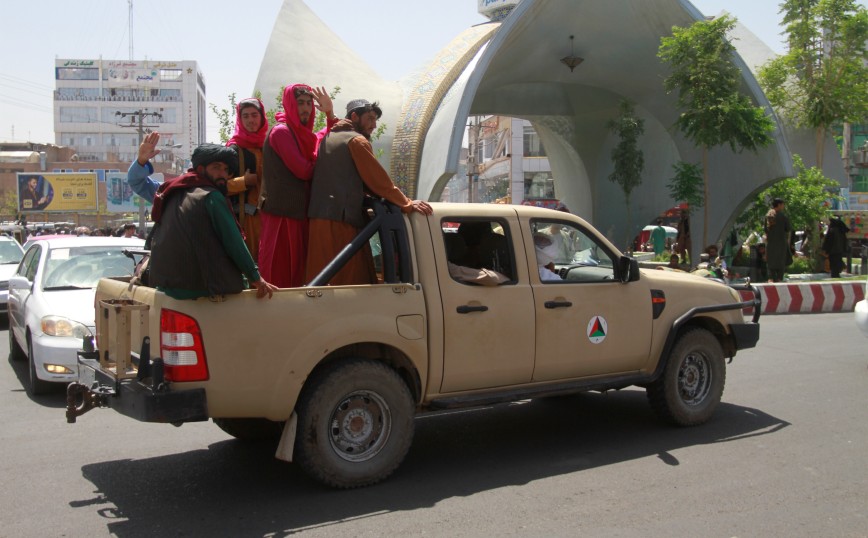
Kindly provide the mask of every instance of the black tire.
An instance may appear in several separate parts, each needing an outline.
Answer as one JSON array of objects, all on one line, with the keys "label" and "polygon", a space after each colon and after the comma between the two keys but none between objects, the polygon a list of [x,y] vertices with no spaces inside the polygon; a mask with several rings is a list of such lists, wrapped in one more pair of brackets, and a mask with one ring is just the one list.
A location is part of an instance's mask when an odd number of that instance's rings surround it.
[{"label": "black tire", "polygon": [[282,432],[283,423],[272,421],[262,418],[214,418],[213,421],[218,427],[226,433],[242,441],[254,442],[269,441],[275,441],[279,439]]},{"label": "black tire", "polygon": [[338,488],[352,488],[370,485],[385,479],[400,465],[409,450],[414,432],[414,401],[406,384],[396,372],[385,364],[373,361],[354,359],[337,365],[312,379],[301,395],[297,408],[298,424],[294,459],[307,474],[326,485]]},{"label": "black tire", "polygon": [[9,347],[9,354],[10,358],[14,361],[22,362],[27,359],[27,355],[18,343],[14,336],[14,332],[10,324],[8,331]]},{"label": "black tire", "polygon": [[681,426],[691,426],[701,424],[709,420],[721,400],[724,388],[726,372],[723,353],[720,343],[709,331],[697,328],[689,330],[679,337],[670,354],[663,374],[647,388],[647,395],[654,411],[662,419],[670,423]]},{"label": "black tire", "polygon": [[29,394],[33,396],[46,394],[50,392],[54,385],[53,383],[37,378],[32,343],[28,337],[28,348],[29,378]]}]

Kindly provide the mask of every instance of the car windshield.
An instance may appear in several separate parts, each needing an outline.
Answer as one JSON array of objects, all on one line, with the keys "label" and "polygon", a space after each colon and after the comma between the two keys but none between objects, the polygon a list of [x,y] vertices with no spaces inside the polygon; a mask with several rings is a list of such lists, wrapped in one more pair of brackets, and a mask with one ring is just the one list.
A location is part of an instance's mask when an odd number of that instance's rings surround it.
[{"label": "car windshield", "polygon": [[23,251],[16,241],[4,241],[6,240],[0,242],[0,265],[13,264],[18,264],[21,260],[23,256]]},{"label": "car windshield", "polygon": [[42,278],[44,290],[75,289],[86,289],[95,287],[101,277],[121,277],[133,275],[135,267],[133,260],[123,254],[123,250],[130,247],[122,246],[84,246],[75,247],[54,248],[50,250],[45,265]]}]

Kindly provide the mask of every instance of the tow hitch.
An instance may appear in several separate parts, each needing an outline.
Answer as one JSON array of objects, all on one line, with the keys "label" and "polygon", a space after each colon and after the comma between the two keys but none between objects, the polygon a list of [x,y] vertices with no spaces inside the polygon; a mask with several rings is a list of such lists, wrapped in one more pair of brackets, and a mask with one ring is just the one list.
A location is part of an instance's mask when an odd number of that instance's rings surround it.
[{"label": "tow hitch", "polygon": [[114,394],[114,390],[105,386],[99,386],[93,389],[83,384],[76,382],[68,384],[67,391],[67,406],[66,417],[68,423],[75,423],[77,417],[82,415],[92,409],[100,407],[108,407],[108,397]]}]

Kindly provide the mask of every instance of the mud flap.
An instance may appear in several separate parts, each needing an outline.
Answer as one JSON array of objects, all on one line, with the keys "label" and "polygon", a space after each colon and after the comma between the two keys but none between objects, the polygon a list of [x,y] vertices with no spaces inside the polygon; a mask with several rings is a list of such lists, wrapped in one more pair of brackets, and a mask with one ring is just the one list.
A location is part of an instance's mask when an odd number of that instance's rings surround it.
[{"label": "mud flap", "polygon": [[275,455],[276,458],[284,461],[291,462],[293,457],[294,443],[296,435],[297,425],[297,414],[294,410],[289,419],[285,423]]}]

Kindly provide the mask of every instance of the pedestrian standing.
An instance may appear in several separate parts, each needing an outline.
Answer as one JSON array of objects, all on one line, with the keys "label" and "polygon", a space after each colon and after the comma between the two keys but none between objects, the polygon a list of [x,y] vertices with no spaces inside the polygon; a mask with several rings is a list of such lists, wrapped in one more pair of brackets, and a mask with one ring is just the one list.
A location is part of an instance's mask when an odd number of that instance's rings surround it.
[{"label": "pedestrian standing", "polygon": [[830,217],[828,229],[824,237],[821,248],[824,253],[828,258],[831,278],[839,278],[845,265],[843,259],[847,251],[847,240],[846,235],[850,230],[840,218]]},{"label": "pedestrian standing", "polygon": [[790,241],[791,241],[792,228],[788,216],[784,213],[785,203],[781,198],[775,198],[772,203],[771,209],[767,212],[764,224],[766,236],[766,260],[769,276],[771,282],[779,282],[783,281],[785,269],[792,264],[793,259]]}]

